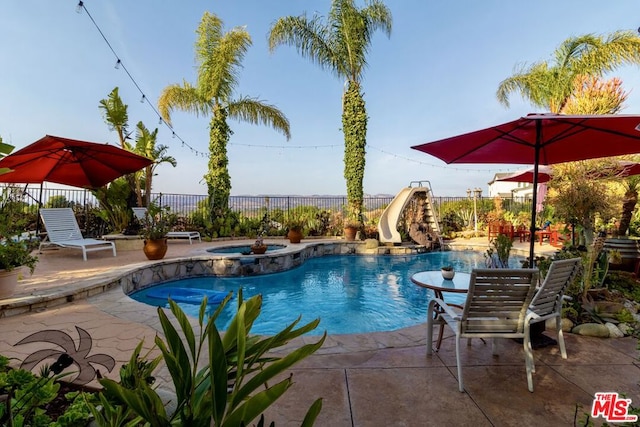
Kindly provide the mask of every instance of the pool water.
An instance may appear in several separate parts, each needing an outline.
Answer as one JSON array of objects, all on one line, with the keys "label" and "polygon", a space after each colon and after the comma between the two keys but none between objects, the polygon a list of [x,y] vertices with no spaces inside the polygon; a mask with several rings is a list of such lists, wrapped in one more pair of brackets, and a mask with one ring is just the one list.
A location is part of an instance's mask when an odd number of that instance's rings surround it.
[{"label": "pool water", "polygon": [[[301,325],[320,317],[321,321],[318,328],[309,334],[322,334],[325,330],[330,334],[346,334],[390,331],[419,324],[426,321],[426,311],[431,292],[412,283],[410,279],[413,274],[425,270],[439,270],[442,265],[453,265],[456,271],[469,272],[474,268],[483,268],[485,264],[483,253],[471,251],[448,251],[406,256],[327,256],[309,259],[300,267],[284,272],[266,275],[231,278],[210,277],[190,278],[167,282],[154,286],[176,286],[201,288],[234,293],[234,297],[223,310],[215,324],[221,331],[226,329],[237,309],[237,290],[242,287],[245,300],[259,293],[263,295],[262,311],[250,332],[268,335],[279,332],[301,315]],[[168,307],[167,302],[145,296],[149,288],[130,295],[133,299],[151,305]],[[189,315],[197,318],[199,305],[180,303],[181,308]],[[451,302],[462,302],[466,296],[459,294],[444,297]],[[511,267],[519,267],[521,258],[510,257]],[[208,312],[213,313],[217,307],[212,305]]]}]

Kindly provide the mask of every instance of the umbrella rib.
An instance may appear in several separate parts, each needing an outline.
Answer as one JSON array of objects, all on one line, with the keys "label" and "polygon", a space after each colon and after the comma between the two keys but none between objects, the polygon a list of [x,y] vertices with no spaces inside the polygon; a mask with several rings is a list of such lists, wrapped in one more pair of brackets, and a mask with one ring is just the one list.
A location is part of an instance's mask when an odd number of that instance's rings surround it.
[{"label": "umbrella rib", "polygon": [[492,138],[481,144],[472,148],[456,157],[447,163],[449,164],[454,163],[458,160],[479,149],[480,148],[490,144],[499,139],[503,139],[518,144],[524,145],[528,147],[533,146],[524,140],[520,138],[515,137],[511,134],[514,130],[522,127],[522,125],[518,125],[515,129],[513,129],[508,132],[500,130],[498,127],[489,128],[495,131],[498,135],[496,137]]}]

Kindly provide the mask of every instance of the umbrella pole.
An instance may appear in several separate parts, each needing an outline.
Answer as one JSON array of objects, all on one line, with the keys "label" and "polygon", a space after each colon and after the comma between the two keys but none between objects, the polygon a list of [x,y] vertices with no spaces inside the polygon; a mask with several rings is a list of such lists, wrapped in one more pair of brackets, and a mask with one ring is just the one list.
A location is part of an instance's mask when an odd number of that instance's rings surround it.
[{"label": "umbrella pole", "polygon": [[39,195],[38,202],[38,207],[36,215],[36,236],[39,236],[40,230],[40,210],[42,206],[42,204],[43,182],[41,182]]},{"label": "umbrella pole", "polygon": [[534,256],[535,238],[536,225],[535,227],[536,217],[537,193],[538,178],[539,160],[542,136],[541,121],[536,119],[536,139],[534,159],[533,189],[532,196],[532,209],[530,232],[529,264],[529,268],[534,268],[535,264]]}]

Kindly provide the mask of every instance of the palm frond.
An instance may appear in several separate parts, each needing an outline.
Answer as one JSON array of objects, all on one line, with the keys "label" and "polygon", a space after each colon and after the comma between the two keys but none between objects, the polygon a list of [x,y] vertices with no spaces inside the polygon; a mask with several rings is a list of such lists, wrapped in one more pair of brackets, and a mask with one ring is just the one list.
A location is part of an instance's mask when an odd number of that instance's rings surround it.
[{"label": "palm frond", "polygon": [[509,99],[509,95],[514,92],[519,92],[522,97],[529,100],[533,104],[542,108],[550,108],[547,102],[548,96],[552,89],[548,85],[549,77],[552,72],[549,68],[546,62],[541,62],[530,65],[527,69],[526,65],[520,66],[512,76],[502,81],[499,85],[496,94],[498,101],[507,107],[510,107]]},{"label": "palm frond", "polygon": [[640,36],[630,31],[619,31],[611,34],[605,39],[600,38],[599,43],[592,48],[585,51],[576,64],[576,69],[581,70],[587,70],[587,74],[600,76],[622,65],[640,64]]},{"label": "palm frond", "polygon": [[289,122],[285,115],[276,107],[265,103],[254,98],[242,97],[241,98],[228,104],[227,109],[229,117],[241,121],[253,124],[260,124],[269,126],[281,133],[288,139],[290,139],[290,127]]},{"label": "palm frond", "polygon": [[272,53],[278,45],[286,45],[295,47],[302,56],[309,59],[322,68],[331,71],[340,77],[344,76],[338,72],[337,66],[336,55],[329,44],[329,28],[322,22],[322,18],[319,15],[309,19],[304,15],[296,17],[290,16],[278,19],[272,26],[269,35],[269,48]]},{"label": "palm frond", "polygon": [[227,101],[231,98],[239,78],[239,72],[242,67],[242,62],[252,42],[249,34],[244,27],[236,27],[227,32],[223,33],[221,20],[214,15],[205,13],[197,31],[199,37],[196,43],[196,58],[199,64],[198,71],[198,81],[197,86],[204,98]]},{"label": "palm frond", "polygon": [[207,99],[203,99],[198,89],[191,86],[186,80],[182,86],[175,84],[165,87],[161,93],[158,102],[158,110],[164,121],[171,125],[171,119],[170,115],[172,110],[177,109],[187,112],[195,113],[197,116],[204,115],[208,115],[212,107],[212,102]]},{"label": "palm frond", "polygon": [[124,104],[119,95],[119,88],[115,87],[110,93],[107,98],[99,101],[99,108],[102,110],[103,118],[107,124],[110,130],[115,131],[118,135],[119,141],[122,148],[126,147],[125,135],[127,134],[128,122],[128,106]]},{"label": "palm frond", "polygon": [[331,34],[331,44],[336,53],[336,57],[340,59],[339,67],[342,74],[352,81],[360,81],[367,64],[366,57],[370,47],[373,34],[376,30],[381,29],[390,37],[392,23],[391,12],[381,1],[376,0],[372,1],[363,9],[358,9],[355,5],[353,0],[334,0],[329,15],[329,22],[332,29]]}]

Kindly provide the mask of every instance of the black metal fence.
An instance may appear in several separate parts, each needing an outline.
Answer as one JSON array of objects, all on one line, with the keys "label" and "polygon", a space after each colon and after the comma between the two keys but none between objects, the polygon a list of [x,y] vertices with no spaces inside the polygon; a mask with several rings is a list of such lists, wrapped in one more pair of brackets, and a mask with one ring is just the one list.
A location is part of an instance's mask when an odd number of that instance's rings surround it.
[{"label": "black metal fence", "polygon": [[[259,218],[266,213],[270,215],[277,212],[281,216],[287,217],[306,207],[313,207],[323,211],[345,213],[347,202],[346,196],[230,196],[229,207],[242,216],[248,218]],[[27,205],[29,211],[35,213],[39,202],[45,207],[72,207],[78,215],[86,214],[89,209],[100,209],[99,202],[90,190],[79,189],[45,188],[26,186],[4,186],[13,192],[14,196]],[[161,206],[169,206],[172,212],[189,222],[190,218],[208,215],[207,195],[160,193],[152,193],[151,201]],[[474,210],[474,214],[481,216],[494,209],[494,202],[491,198],[481,197],[474,200],[467,197],[433,197],[433,207],[438,217],[450,210]],[[376,218],[393,199],[391,195],[383,196],[366,196],[364,201],[365,213],[370,213],[369,218]],[[502,209],[508,212],[530,211],[530,201],[501,199]]]}]

